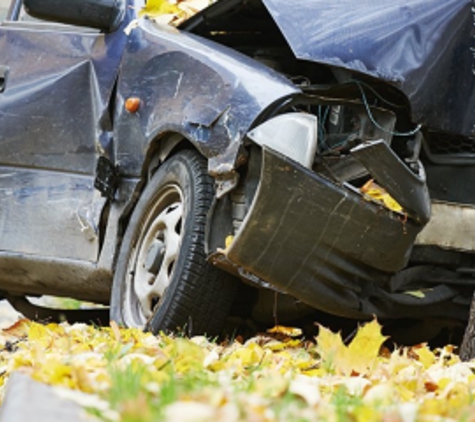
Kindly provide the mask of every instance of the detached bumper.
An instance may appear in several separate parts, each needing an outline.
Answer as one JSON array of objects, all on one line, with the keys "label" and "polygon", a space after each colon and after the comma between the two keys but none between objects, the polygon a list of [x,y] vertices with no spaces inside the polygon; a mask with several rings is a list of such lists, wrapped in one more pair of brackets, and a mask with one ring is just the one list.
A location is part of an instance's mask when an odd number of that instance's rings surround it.
[{"label": "detached bumper", "polygon": [[358,193],[337,185],[284,157],[264,148],[261,180],[251,207],[240,229],[223,258],[281,290],[323,311],[347,317],[362,317],[375,310],[373,306],[368,306],[372,297],[380,295],[381,290],[387,290],[391,275],[405,267],[416,236],[422,227],[382,207],[363,199]]}]

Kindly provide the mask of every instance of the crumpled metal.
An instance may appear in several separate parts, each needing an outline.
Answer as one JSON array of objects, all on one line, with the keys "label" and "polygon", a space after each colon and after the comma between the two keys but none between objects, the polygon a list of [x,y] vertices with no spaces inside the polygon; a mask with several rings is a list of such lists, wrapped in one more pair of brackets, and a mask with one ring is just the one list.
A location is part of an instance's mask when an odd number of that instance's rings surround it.
[{"label": "crumpled metal", "polygon": [[413,120],[434,129],[469,136],[474,135],[475,113],[475,78],[473,70],[474,24],[472,0],[381,0],[377,2],[370,0],[309,0],[297,3],[284,0],[262,0],[298,58],[339,67],[387,81],[402,90],[410,101]]}]

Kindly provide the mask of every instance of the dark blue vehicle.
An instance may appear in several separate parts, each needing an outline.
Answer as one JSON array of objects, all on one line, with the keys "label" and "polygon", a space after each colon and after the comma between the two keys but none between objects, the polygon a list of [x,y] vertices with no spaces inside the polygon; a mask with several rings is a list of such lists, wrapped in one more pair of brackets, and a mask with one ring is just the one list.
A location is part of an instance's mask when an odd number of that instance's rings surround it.
[{"label": "dark blue vehicle", "polygon": [[236,299],[256,320],[290,320],[319,311],[350,318],[409,318],[430,323],[433,333],[445,325],[465,322],[475,284],[475,191],[470,181],[475,179],[475,89],[471,0],[420,0],[390,1],[318,0],[220,0],[174,28],[137,15],[144,4],[139,0],[0,0],[0,279],[1,293],[13,302],[25,296],[51,294],[110,304],[111,318],[125,325],[157,330],[187,327],[190,332],[217,333]]}]

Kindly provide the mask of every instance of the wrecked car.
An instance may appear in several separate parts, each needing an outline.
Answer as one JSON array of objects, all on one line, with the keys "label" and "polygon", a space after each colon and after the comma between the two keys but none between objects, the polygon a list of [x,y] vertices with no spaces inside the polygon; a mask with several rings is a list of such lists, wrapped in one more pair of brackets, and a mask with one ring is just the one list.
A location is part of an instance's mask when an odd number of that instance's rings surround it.
[{"label": "wrecked car", "polygon": [[433,328],[466,321],[475,281],[475,192],[470,182],[475,177],[475,89],[471,0],[419,0],[341,1],[309,0],[296,4],[281,0],[220,0],[171,26],[160,21],[158,13],[138,0],[0,0],[5,12],[0,28],[0,288],[7,299],[47,294],[110,304],[111,318],[121,324],[153,330],[187,328],[193,332],[217,333],[237,297],[255,319],[289,321],[317,310],[347,318],[409,318],[431,322]]}]

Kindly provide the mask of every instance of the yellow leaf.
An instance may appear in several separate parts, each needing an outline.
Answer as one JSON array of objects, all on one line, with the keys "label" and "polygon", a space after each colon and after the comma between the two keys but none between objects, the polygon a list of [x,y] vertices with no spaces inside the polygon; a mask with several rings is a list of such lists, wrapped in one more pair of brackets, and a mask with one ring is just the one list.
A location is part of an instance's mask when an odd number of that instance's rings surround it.
[{"label": "yellow leaf", "polygon": [[472,400],[472,393],[469,386],[464,383],[460,382],[455,382],[450,385],[451,388],[447,388],[445,392],[441,395],[446,395],[447,405],[448,403],[449,408],[461,408],[470,404]]},{"label": "yellow leaf", "polygon": [[50,347],[53,339],[52,338],[50,330],[46,327],[44,325],[33,322],[32,321],[28,333],[28,340],[34,342],[43,347],[46,348]]},{"label": "yellow leaf", "polygon": [[418,357],[419,362],[421,362],[425,369],[429,368],[431,366],[435,363],[436,359],[435,355],[434,354],[427,346],[428,345],[423,345],[425,346],[414,348],[413,347],[413,351]]},{"label": "yellow leaf", "polygon": [[[160,24],[169,24],[175,26],[177,26],[197,13],[209,6],[212,2],[211,0],[148,0],[145,7],[140,10],[139,16],[147,16]],[[129,33],[137,25],[133,23],[125,31]]]},{"label": "yellow leaf", "polygon": [[418,298],[424,298],[425,296],[424,292],[418,290],[416,291],[407,291],[403,292],[404,294],[412,296]]},{"label": "yellow leaf", "polygon": [[403,210],[400,204],[389,195],[385,189],[380,186],[371,179],[363,185],[360,189],[361,192],[372,199],[383,204],[389,209],[396,212],[402,212]]},{"label": "yellow leaf", "polygon": [[325,374],[323,369],[321,368],[313,368],[309,369],[303,369],[301,374],[313,377],[323,377]]},{"label": "yellow leaf", "polygon": [[265,375],[267,376],[255,380],[253,387],[254,391],[267,397],[281,397],[285,393],[289,386],[289,381],[278,372],[276,371],[271,371]]},{"label": "yellow leaf", "polygon": [[270,350],[275,351],[283,350],[291,348],[296,348],[301,346],[301,341],[297,339],[293,339],[282,342],[280,341],[272,341],[268,343],[266,343],[263,347]]},{"label": "yellow leaf", "polygon": [[28,333],[29,328],[31,323],[31,321],[27,319],[21,319],[17,321],[14,324],[9,327],[2,330],[3,333],[8,336],[21,337],[26,336]]},{"label": "yellow leaf", "polygon": [[397,392],[394,385],[390,380],[385,382],[381,382],[369,388],[364,394],[363,400],[365,404],[372,405],[378,404],[383,406],[387,406],[391,404],[397,397]]},{"label": "yellow leaf", "polygon": [[139,15],[140,16],[146,15],[152,18],[157,17],[161,15],[179,15],[180,11],[176,4],[173,4],[167,0],[147,0],[146,5],[140,10]]},{"label": "yellow leaf", "polygon": [[357,372],[361,374],[372,368],[378,356],[381,346],[388,337],[381,335],[381,327],[375,318],[374,320],[360,327],[355,337],[350,344],[348,348],[348,352],[346,358],[346,373]]},{"label": "yellow leaf", "polygon": [[42,382],[46,382],[52,385],[59,385],[71,388],[76,386],[72,376],[72,370],[71,366],[65,364],[59,360],[55,359],[47,359],[42,365],[33,372],[32,377],[36,380]]},{"label": "yellow leaf", "polygon": [[30,341],[34,341],[44,339],[48,336],[48,333],[46,329],[43,325],[33,322],[32,322],[30,326],[30,328],[28,332],[28,340]]},{"label": "yellow leaf", "polygon": [[233,363],[244,367],[248,367],[252,365],[258,365],[262,361],[264,354],[264,350],[258,345],[254,343],[250,343],[247,345],[239,348],[232,352],[227,359],[229,363]]},{"label": "yellow leaf", "polygon": [[275,334],[282,334],[290,337],[294,337],[301,336],[302,334],[302,330],[298,328],[277,325],[272,328],[267,330],[268,333]]},{"label": "yellow leaf", "polygon": [[341,361],[344,360],[344,356],[346,351],[346,347],[343,342],[339,333],[334,333],[329,330],[323,326],[319,325],[319,333],[317,339],[317,351],[325,365],[330,368],[334,368],[335,366],[339,366]]},{"label": "yellow leaf", "polygon": [[361,374],[365,373],[375,365],[381,346],[387,337],[381,335],[381,327],[377,321],[373,320],[359,328],[357,334],[348,347],[344,345],[339,333],[336,334],[321,326],[317,340],[317,350],[325,364],[329,365],[338,372],[350,375],[353,371]]},{"label": "yellow leaf", "polygon": [[[202,368],[205,356],[204,350],[189,340],[184,338],[176,338],[171,345],[171,355],[175,361],[175,370],[179,373],[185,373],[191,370],[197,370]],[[170,349],[170,346],[166,347]]]},{"label": "yellow leaf", "polygon": [[225,249],[228,249],[231,245],[234,239],[234,236],[230,235],[225,238]]},{"label": "yellow leaf", "polygon": [[117,342],[120,342],[121,340],[121,335],[120,330],[116,322],[112,320],[110,322],[110,327],[113,334]]}]

